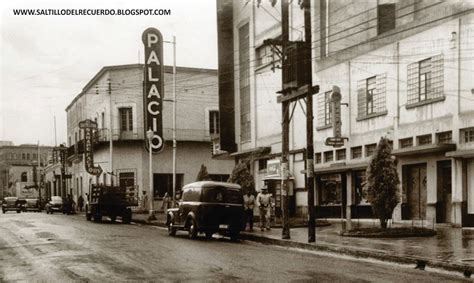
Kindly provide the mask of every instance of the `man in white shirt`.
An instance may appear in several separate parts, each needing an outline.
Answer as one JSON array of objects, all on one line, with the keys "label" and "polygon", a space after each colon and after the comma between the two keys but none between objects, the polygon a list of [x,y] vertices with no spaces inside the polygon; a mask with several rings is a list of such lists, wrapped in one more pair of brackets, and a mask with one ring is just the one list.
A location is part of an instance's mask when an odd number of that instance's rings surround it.
[{"label": "man in white shirt", "polygon": [[271,209],[272,209],[274,205],[272,197],[272,195],[268,193],[268,189],[265,185],[261,190],[261,191],[257,196],[257,200],[256,200],[258,207],[259,205],[260,217],[260,225],[261,231],[264,231],[264,227],[265,228],[270,231],[270,221]]},{"label": "man in white shirt", "polygon": [[246,227],[248,222],[249,225],[249,231],[253,231],[253,212],[255,204],[255,197],[251,193],[249,189],[247,193],[243,197],[244,201],[245,219],[245,223]]}]

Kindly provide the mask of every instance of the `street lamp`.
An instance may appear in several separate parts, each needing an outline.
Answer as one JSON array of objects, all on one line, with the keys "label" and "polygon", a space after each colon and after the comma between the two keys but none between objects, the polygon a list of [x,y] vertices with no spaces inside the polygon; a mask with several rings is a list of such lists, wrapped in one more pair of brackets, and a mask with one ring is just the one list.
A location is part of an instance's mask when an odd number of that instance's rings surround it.
[{"label": "street lamp", "polygon": [[150,129],[146,132],[146,135],[148,140],[149,160],[149,211],[149,216],[148,220],[156,220],[156,218],[154,214],[153,203],[153,180],[152,159],[152,140],[154,136],[154,132]]}]

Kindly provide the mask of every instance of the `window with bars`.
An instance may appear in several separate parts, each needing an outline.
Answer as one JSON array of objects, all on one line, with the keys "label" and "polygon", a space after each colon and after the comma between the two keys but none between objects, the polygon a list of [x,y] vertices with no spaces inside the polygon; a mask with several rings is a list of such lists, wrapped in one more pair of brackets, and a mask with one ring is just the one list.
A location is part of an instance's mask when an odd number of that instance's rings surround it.
[{"label": "window with bars", "polygon": [[239,73],[240,77],[239,81],[240,99],[240,130],[241,142],[245,142],[250,141],[251,137],[250,135],[251,131],[250,118],[250,90],[249,51],[249,25],[248,23],[239,28]]},{"label": "window with bars", "polygon": [[332,91],[327,91],[318,95],[318,127],[320,127],[331,126],[332,122],[332,114],[331,99],[331,95]]},{"label": "window with bars", "polygon": [[368,157],[372,156],[375,152],[377,144],[370,144],[365,146],[366,157]]},{"label": "window with bars", "polygon": [[468,128],[464,129],[461,129],[461,138],[464,143],[474,142],[474,128]]},{"label": "window with bars", "polygon": [[386,113],[386,74],[379,74],[379,75],[362,80],[358,81],[358,87],[357,85],[358,93],[358,119],[362,119],[370,117],[375,114],[382,114]]},{"label": "window with bars", "polygon": [[133,119],[132,108],[130,107],[128,108],[119,108],[120,120],[121,125],[120,127],[121,131],[132,131],[133,129]]},{"label": "window with bars", "polygon": [[417,144],[420,145],[424,145],[431,144],[432,142],[432,135],[430,134],[426,135],[417,136]]},{"label": "window with bars", "polygon": [[446,132],[437,133],[436,135],[438,145],[439,144],[449,144],[453,143],[452,138],[452,131],[448,131]]},{"label": "window with bars", "polygon": [[336,150],[336,160],[345,160],[346,158],[346,149],[338,149],[340,150]]},{"label": "window with bars", "polygon": [[430,58],[413,63],[408,65],[407,92],[407,107],[414,106],[421,102],[429,102],[432,100],[437,101],[444,98],[443,87],[444,89],[443,60],[443,55],[438,55]]},{"label": "window with bars", "polygon": [[209,111],[209,128],[210,134],[219,134],[219,127],[220,129],[219,120],[219,111],[213,110],[214,111]]},{"label": "window with bars", "polygon": [[334,159],[334,155],[333,151],[327,151],[325,152],[324,153],[324,162],[332,162]]},{"label": "window with bars", "polygon": [[413,145],[413,138],[411,137],[407,138],[401,139],[400,138],[399,143],[400,148],[405,148],[414,146]]},{"label": "window with bars", "polygon": [[322,163],[322,154],[320,153],[315,153],[315,158],[316,164],[318,164]]},{"label": "window with bars", "polygon": [[274,53],[272,49],[273,47],[270,45],[265,45],[258,47],[256,50],[257,59],[257,63],[256,66],[258,67],[266,65],[271,63],[275,61],[275,57]]},{"label": "window with bars", "polygon": [[355,159],[362,158],[362,146],[358,146],[356,147],[352,147],[351,150],[351,155],[352,159]]},{"label": "window with bars", "polygon": [[258,161],[258,165],[259,171],[262,170],[266,170],[267,168],[267,163],[268,159],[264,158],[266,159],[259,159]]}]

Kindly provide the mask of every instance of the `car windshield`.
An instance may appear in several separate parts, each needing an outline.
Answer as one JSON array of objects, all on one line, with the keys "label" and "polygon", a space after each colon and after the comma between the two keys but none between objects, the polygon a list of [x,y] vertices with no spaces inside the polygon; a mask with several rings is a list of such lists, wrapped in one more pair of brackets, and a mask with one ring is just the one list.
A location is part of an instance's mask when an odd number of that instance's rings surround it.
[{"label": "car windshield", "polygon": [[232,189],[221,186],[216,186],[218,187],[212,187],[204,188],[203,201],[208,202],[217,202],[230,203],[241,204],[243,200],[240,191],[236,189]]},{"label": "car windshield", "polygon": [[8,197],[4,199],[4,202],[9,204],[14,203],[18,200],[17,199],[16,197]]},{"label": "car windshield", "polygon": [[52,202],[55,203],[62,203],[62,198],[58,196],[53,196],[51,199]]}]

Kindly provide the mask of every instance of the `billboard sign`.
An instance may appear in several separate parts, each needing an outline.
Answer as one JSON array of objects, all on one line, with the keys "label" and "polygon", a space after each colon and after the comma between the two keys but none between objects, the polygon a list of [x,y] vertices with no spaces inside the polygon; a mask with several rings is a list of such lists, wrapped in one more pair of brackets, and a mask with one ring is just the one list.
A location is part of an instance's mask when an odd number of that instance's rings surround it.
[{"label": "billboard sign", "polygon": [[[144,127],[145,147],[153,153],[157,153],[163,150],[164,146],[162,119],[162,105],[164,94],[164,87],[163,42],[162,36],[159,30],[155,28],[147,28],[142,35],[142,41],[144,45],[145,56],[144,75],[144,86],[143,90],[144,102]],[[147,131],[153,130],[153,135],[150,146],[147,140]]]},{"label": "billboard sign", "polygon": [[85,169],[88,173],[92,175],[99,176],[103,171],[100,166],[94,167],[93,150],[93,130],[97,128],[97,123],[89,119],[79,122],[79,127],[84,130],[84,159]]}]

